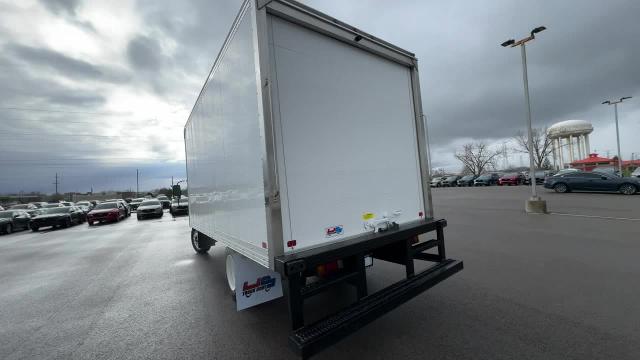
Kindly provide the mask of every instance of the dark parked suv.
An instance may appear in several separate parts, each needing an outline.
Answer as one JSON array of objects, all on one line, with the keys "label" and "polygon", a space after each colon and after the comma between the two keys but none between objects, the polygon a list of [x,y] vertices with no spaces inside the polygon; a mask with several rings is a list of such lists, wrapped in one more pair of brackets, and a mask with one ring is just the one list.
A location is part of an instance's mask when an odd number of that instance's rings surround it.
[{"label": "dark parked suv", "polygon": [[474,181],[476,178],[476,176],[472,175],[468,175],[464,176],[457,181],[457,185],[461,187],[468,186],[472,186],[474,185]]},{"label": "dark parked suv", "polygon": [[640,191],[640,179],[632,177],[620,177],[616,175],[596,172],[589,172],[578,171],[574,172],[556,175],[546,179],[544,183],[544,188],[552,189],[559,193],[564,193],[574,191],[614,192],[619,192],[626,195],[632,195]]},{"label": "dark parked suv", "polygon": [[34,232],[39,230],[40,228],[49,226],[56,227],[62,227],[67,228],[74,224],[81,224],[84,220],[84,212],[80,209],[74,206],[67,207],[56,207],[44,209],[41,215],[39,215],[31,219],[30,226]]},{"label": "dark parked suv", "polygon": [[14,231],[24,229],[28,229],[31,216],[24,210],[17,209],[19,210],[10,210],[0,211],[0,234],[9,234]]},{"label": "dark parked suv", "polygon": [[162,208],[165,209],[169,209],[171,205],[171,200],[165,195],[158,195],[157,198],[158,202],[159,200],[162,205]]},{"label": "dark parked suv", "polygon": [[175,217],[176,215],[183,214],[188,215],[189,209],[189,201],[187,197],[182,196],[182,197],[173,199],[171,204],[170,211],[169,211],[171,215]]},{"label": "dark parked suv", "polygon": [[454,175],[452,176],[450,176],[444,177],[440,183],[440,186],[447,187],[452,187],[457,186],[457,182],[459,178],[460,180],[460,176]]},{"label": "dark parked suv", "polygon": [[496,185],[498,182],[499,177],[500,179],[500,174],[494,173],[490,173],[492,174],[485,174],[481,175],[477,178],[474,181],[474,186],[487,186]]}]

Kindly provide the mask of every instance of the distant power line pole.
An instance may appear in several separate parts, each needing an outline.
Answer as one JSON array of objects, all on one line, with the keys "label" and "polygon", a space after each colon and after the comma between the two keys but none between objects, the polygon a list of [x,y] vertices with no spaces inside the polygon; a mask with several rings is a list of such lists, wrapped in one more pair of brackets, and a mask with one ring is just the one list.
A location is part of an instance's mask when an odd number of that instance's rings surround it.
[{"label": "distant power line pole", "polygon": [[56,173],[55,176],[55,182],[53,183],[55,186],[55,194],[58,195],[58,187],[59,183],[58,178],[58,173]]},{"label": "distant power line pole", "polygon": [[139,171],[140,170],[136,169],[136,197],[139,197]]}]

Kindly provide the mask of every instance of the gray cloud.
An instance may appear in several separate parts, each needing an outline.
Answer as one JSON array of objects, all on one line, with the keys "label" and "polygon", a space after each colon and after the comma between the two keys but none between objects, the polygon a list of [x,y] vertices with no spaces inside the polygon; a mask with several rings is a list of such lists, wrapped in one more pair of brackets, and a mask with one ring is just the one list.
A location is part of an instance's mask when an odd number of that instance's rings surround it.
[{"label": "gray cloud", "polygon": [[207,0],[194,0],[187,2],[180,2],[168,0],[140,0],[137,4],[140,12],[149,28],[159,35],[173,39],[178,47],[172,58],[174,66],[182,70],[187,70],[192,74],[201,73],[203,81],[229,30],[242,1],[236,0],[219,0],[214,2]]},{"label": "gray cloud", "polygon": [[158,71],[162,65],[163,61],[162,52],[157,40],[144,36],[137,36],[128,43],[127,50],[127,56],[132,66],[138,70],[151,71]]},{"label": "gray cloud", "polygon": [[[534,26],[545,25],[549,28],[528,45],[529,77],[534,123],[541,126],[574,117],[580,117],[598,123],[604,109],[598,109],[603,98],[639,93],[640,87],[640,48],[631,45],[640,30],[637,15],[640,11],[640,2],[620,0],[607,2],[606,8],[598,1],[539,2],[534,5],[525,1],[500,1],[465,4],[454,2],[439,3],[437,7],[424,3],[407,4],[403,7],[394,6],[390,11],[375,15],[363,3],[349,13],[354,23],[364,29],[374,28],[373,33],[415,52],[420,60],[424,107],[429,118],[434,146],[443,146],[457,138],[471,137],[479,139],[510,137],[518,130],[524,128],[524,105],[520,54],[518,49],[505,49],[498,45],[509,37],[524,37]],[[629,110],[639,109],[638,105],[630,103]]]},{"label": "gray cloud", "polygon": [[51,11],[55,13],[60,13],[65,12],[69,14],[75,14],[76,10],[80,3],[80,0],[41,0],[41,3]]},{"label": "gray cloud", "polygon": [[59,93],[51,94],[48,100],[54,103],[65,104],[71,104],[77,106],[93,108],[94,107],[98,107],[104,104],[105,100],[103,96],[97,94],[85,93],[79,92],[77,91],[74,93],[63,94]]},{"label": "gray cloud", "polygon": [[40,3],[46,7],[50,11],[55,14],[59,16],[65,17],[69,22],[85,30],[96,34],[96,30],[94,26],[90,21],[79,19],[77,16],[77,8],[81,5],[81,0],[40,0]]},{"label": "gray cloud", "polygon": [[[640,3],[628,0],[613,0],[603,7],[599,1],[540,2],[533,5],[525,0],[464,3],[457,1],[434,4],[416,1],[392,5],[378,1],[346,4],[342,1],[311,1],[306,3],[415,53],[420,60],[424,107],[428,116],[434,146],[443,146],[458,138],[492,139],[512,136],[524,126],[524,106],[519,49],[504,49],[498,45],[510,36],[525,36],[534,26],[545,25],[550,28],[528,47],[528,56],[531,97],[535,123],[540,127],[575,116],[584,117],[597,123],[601,111],[597,107],[603,97],[615,94],[637,93],[640,87],[640,48],[631,46],[640,30],[636,16],[640,11]],[[239,6],[239,1],[177,3],[169,1],[140,1],[139,7],[149,26],[164,36],[173,38],[180,48],[172,59],[174,68],[181,68],[192,73],[201,72],[204,76],[217,52]]]},{"label": "gray cloud", "polygon": [[146,36],[138,35],[128,42],[126,51],[128,61],[134,71],[134,79],[139,86],[148,88],[158,95],[170,98],[175,96],[178,90],[182,85],[179,74],[180,70],[176,65],[174,59],[167,58],[163,53],[160,45],[156,39]]},{"label": "gray cloud", "polygon": [[95,65],[83,60],[75,59],[50,49],[42,48],[37,48],[14,43],[5,46],[4,50],[14,55],[19,59],[29,64],[29,66],[38,66],[53,69],[63,75],[73,79],[84,78],[99,79],[116,82],[125,82],[129,77],[124,71]]},{"label": "gray cloud", "polygon": [[[72,88],[61,84],[49,78],[40,76],[34,76],[30,74],[31,69],[20,65],[7,59],[0,59],[0,69],[12,69],[12,71],[0,71],[0,83],[3,84],[0,88],[0,104],[6,106],[22,106],[26,103],[33,104],[39,104],[44,103],[77,106],[87,106],[96,107],[102,105],[105,101],[104,95],[96,92],[90,93],[86,93],[86,91]],[[0,114],[0,121],[3,115]]]},{"label": "gray cloud", "polygon": [[6,47],[8,50],[13,52],[23,59],[34,64],[50,66],[64,73],[68,73],[76,76],[97,78],[103,76],[103,73],[95,66],[85,61],[71,58],[52,50],[41,48],[37,48],[16,44],[12,44]]}]

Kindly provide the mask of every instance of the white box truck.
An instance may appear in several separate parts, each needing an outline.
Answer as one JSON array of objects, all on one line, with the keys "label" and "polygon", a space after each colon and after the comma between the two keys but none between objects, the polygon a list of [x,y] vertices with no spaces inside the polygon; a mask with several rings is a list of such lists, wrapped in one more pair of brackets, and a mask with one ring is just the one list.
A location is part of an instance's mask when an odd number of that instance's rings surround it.
[{"label": "white box truck", "polygon": [[[230,289],[235,292],[238,310],[284,295],[288,303],[292,330],[289,343],[301,357],[308,357],[464,268],[461,261],[446,258],[443,231],[447,221],[434,218],[429,185],[429,163],[416,57],[411,53],[295,1],[283,0],[246,0],[242,6],[197,99],[184,130],[190,211],[191,243],[197,253],[204,254],[215,244],[227,247],[227,277]],[[312,324],[304,322],[304,300],[343,282],[354,286],[357,295],[353,305]],[[366,267],[369,259],[388,261],[405,267],[407,278],[371,295],[367,292]],[[414,260],[434,262],[427,271],[414,272]],[[435,233],[433,240],[418,239],[418,234]]]}]

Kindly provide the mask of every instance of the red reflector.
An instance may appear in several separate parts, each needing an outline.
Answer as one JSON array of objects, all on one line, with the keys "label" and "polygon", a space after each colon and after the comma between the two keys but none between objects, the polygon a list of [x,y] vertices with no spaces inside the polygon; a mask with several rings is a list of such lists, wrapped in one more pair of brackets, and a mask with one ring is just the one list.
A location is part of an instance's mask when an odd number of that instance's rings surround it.
[{"label": "red reflector", "polygon": [[423,217],[423,213],[421,210],[418,214],[419,217]]},{"label": "red reflector", "polygon": [[262,248],[266,248],[265,249],[267,248],[267,243],[266,242],[262,242]]},{"label": "red reflector", "polygon": [[296,246],[296,240],[291,240],[287,242],[287,247],[291,247],[291,248]]},{"label": "red reflector", "polygon": [[335,261],[333,262],[332,262],[325,264],[326,269],[328,273],[332,273],[338,270],[338,263],[339,262]]}]

